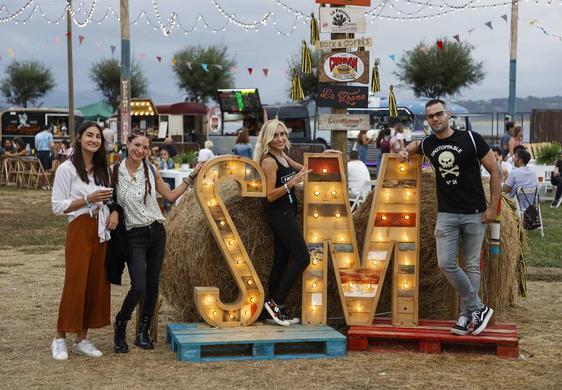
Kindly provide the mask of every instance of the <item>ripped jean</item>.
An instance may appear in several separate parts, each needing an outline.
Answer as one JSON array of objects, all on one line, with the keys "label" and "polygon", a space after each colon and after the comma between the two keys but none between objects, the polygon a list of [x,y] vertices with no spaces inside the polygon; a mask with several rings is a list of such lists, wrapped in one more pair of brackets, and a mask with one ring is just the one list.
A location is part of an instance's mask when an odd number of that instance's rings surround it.
[{"label": "ripped jean", "polygon": [[[480,256],[484,237],[486,230],[486,225],[481,222],[482,213],[474,214],[456,214],[439,212],[435,229],[437,255],[439,267],[449,282],[459,294],[461,315],[469,317],[472,312],[481,310],[484,306],[478,296],[478,291],[480,287]],[[461,238],[463,243],[463,257],[464,261],[463,268],[459,267],[457,260]]]}]

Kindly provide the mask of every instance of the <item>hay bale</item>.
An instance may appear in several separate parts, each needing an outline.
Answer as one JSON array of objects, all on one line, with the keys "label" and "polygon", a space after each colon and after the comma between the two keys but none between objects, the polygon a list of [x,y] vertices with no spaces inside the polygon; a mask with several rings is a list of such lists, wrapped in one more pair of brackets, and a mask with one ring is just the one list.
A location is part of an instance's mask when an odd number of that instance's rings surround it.
[{"label": "hay bale", "polygon": [[[193,298],[193,289],[197,286],[218,286],[224,303],[232,301],[238,296],[238,291],[201,210],[192,191],[184,197],[180,205],[173,209],[166,222],[168,237],[165,261],[161,283],[163,295],[174,309],[177,321],[200,321]],[[420,283],[420,318],[447,318],[449,313],[450,291],[448,283],[437,266],[434,231],[437,210],[434,177],[433,172],[429,170],[422,173],[421,210]],[[221,195],[266,291],[273,254],[272,244],[273,238],[265,219],[263,199],[241,198],[234,183],[221,187]],[[520,240],[516,214],[504,207],[502,214],[501,254],[496,265],[488,262],[489,238],[487,234],[483,250],[485,267],[483,273],[483,286],[487,286],[489,280],[500,281],[496,294],[496,309],[502,309],[512,302],[517,281],[515,264],[522,247],[526,245],[525,239]],[[330,265],[328,285],[328,317],[344,317],[332,268]],[[353,216],[359,247],[362,248],[373,192]],[[389,312],[391,305],[391,266],[389,268],[377,312]],[[292,289],[286,304],[296,312],[300,312],[301,288],[300,283]],[[297,191],[297,198],[302,206],[302,191]],[[486,302],[488,294],[487,289],[483,288],[482,294]],[[302,208],[299,208],[298,220],[302,222]],[[488,183],[484,186],[488,193]]]}]

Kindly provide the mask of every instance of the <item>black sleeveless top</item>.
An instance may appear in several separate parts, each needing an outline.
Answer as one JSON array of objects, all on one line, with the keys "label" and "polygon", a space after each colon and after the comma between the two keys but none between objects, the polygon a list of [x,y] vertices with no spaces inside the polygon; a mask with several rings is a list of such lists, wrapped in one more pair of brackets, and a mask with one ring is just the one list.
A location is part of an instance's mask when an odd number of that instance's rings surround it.
[{"label": "black sleeveless top", "polygon": [[[275,161],[277,165],[275,188],[282,187],[294,177],[297,171],[291,167],[286,167],[272,154],[267,152],[267,156],[272,157]],[[265,201],[268,209],[281,209],[285,210],[289,208],[297,208],[297,200],[294,191],[294,187],[290,189],[291,196],[285,191],[284,195],[278,199],[272,202]]]}]

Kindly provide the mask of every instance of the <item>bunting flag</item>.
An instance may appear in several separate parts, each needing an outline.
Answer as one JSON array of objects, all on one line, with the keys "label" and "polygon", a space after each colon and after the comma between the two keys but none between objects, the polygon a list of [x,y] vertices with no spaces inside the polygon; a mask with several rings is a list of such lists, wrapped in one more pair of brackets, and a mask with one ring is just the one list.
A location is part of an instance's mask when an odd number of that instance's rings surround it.
[{"label": "bunting flag", "polygon": [[188,61],[187,63],[186,63],[188,68],[191,70],[192,70],[192,63]]},{"label": "bunting flag", "polygon": [[528,22],[530,23],[527,24],[531,25],[534,25],[538,20],[539,19],[534,19]]},{"label": "bunting flag", "polygon": [[156,56],[157,61],[160,63],[162,59],[162,57],[160,56]]},{"label": "bunting flag", "polygon": [[468,30],[468,34],[470,34],[474,31],[475,31],[476,28],[472,28]]},{"label": "bunting flag", "polygon": [[302,40],[301,51],[301,72],[305,74],[311,74],[312,72],[312,60],[310,51],[307,44],[305,40]]},{"label": "bunting flag", "polygon": [[508,18],[507,14],[504,14],[500,16],[502,17],[500,18],[504,19],[504,20],[507,24],[508,20]]},{"label": "bunting flag", "polygon": [[269,69],[267,68],[263,68],[262,70],[265,77],[267,77],[269,72]]},{"label": "bunting flag", "polygon": [[113,55],[116,49],[116,46],[115,45],[111,45],[110,47],[112,54]]},{"label": "bunting flag", "polygon": [[310,44],[314,46],[319,39],[319,31],[318,22],[316,18],[315,17],[314,13],[311,13],[310,28]]},{"label": "bunting flag", "polygon": [[372,72],[371,82],[370,89],[372,93],[375,93],[380,92],[380,83],[379,72],[378,68],[379,62],[380,61],[376,60],[375,61]]},{"label": "bunting flag", "polygon": [[9,47],[11,48],[7,48],[7,51],[10,57],[13,58],[15,57],[15,54],[13,48]]},{"label": "bunting flag", "polygon": [[396,62],[396,56],[395,54],[391,54],[390,56],[389,54],[389,58],[394,62]]},{"label": "bunting flag", "polygon": [[453,37],[456,41],[460,43],[460,36],[459,34],[455,34],[454,36],[453,34]]},{"label": "bunting flag", "polygon": [[438,40],[436,43],[437,47],[441,50],[443,50],[444,45],[442,40]]},{"label": "bunting flag", "polygon": [[209,64],[205,63],[201,63],[203,64],[200,64],[202,68],[205,72],[209,72]]},{"label": "bunting flag", "polygon": [[54,39],[56,45],[60,45],[61,43],[61,38],[60,36],[56,36]]},{"label": "bunting flag", "polygon": [[81,35],[79,35],[79,44],[80,46],[83,42],[85,38],[85,36]]},{"label": "bunting flag", "polygon": [[251,75],[252,75],[253,70],[254,69],[250,67],[248,68],[247,69],[247,70],[250,76]]},{"label": "bunting flag", "polygon": [[390,91],[388,100],[389,110],[389,117],[394,118],[398,117],[398,113],[396,100],[394,92],[394,88],[393,85],[390,85]]},{"label": "bunting flag", "polygon": [[291,99],[294,101],[300,101],[304,100],[304,94],[302,88],[300,79],[296,70],[297,69],[293,69],[293,74],[291,84]]},{"label": "bunting flag", "polygon": [[140,53],[140,57],[141,61],[144,61],[142,62],[146,61],[147,57],[147,54],[142,52]]},{"label": "bunting flag", "polygon": [[492,21],[489,21],[484,24],[489,27],[489,28],[493,30],[492,23]]}]

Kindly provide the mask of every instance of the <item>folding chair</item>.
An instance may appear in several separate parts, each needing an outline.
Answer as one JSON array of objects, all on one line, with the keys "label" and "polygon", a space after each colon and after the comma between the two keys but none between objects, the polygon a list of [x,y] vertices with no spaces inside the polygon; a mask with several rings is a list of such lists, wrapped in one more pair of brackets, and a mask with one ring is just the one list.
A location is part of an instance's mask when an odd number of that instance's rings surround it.
[{"label": "folding chair", "polygon": [[352,212],[354,212],[356,208],[358,208],[365,200],[367,196],[371,190],[371,181],[369,180],[364,183],[360,191],[354,198],[350,198],[350,202],[352,202],[351,211]]},{"label": "folding chair", "polygon": [[516,195],[518,206],[518,210],[521,221],[523,221],[524,215],[525,210],[531,205],[535,207],[538,212],[538,216],[540,223],[539,229],[542,237],[544,237],[544,227],[540,205],[540,198],[538,190],[538,187],[531,187],[525,188],[521,187],[516,190]]}]

